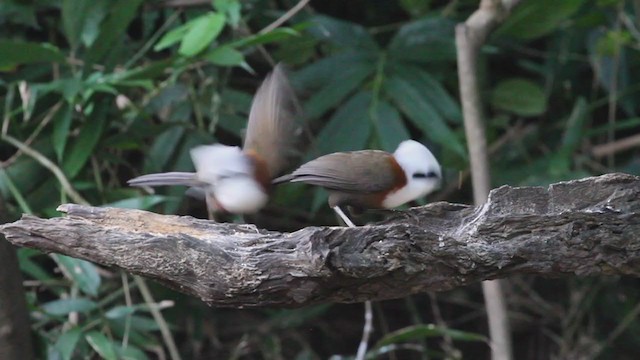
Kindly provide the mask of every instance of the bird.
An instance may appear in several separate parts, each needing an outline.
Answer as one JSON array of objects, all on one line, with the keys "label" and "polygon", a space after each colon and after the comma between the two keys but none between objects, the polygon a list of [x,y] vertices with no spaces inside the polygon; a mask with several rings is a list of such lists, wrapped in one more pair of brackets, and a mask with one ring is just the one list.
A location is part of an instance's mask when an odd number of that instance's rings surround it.
[{"label": "bird", "polygon": [[329,193],[328,204],[348,226],[355,227],[353,223],[342,211],[341,207],[348,206],[358,209],[391,209],[431,193],[440,186],[442,175],[440,164],[428,148],[415,140],[405,140],[399,144],[394,153],[378,150],[364,150],[332,153],[321,156],[302,165],[291,173],[274,179],[273,184],[301,182],[325,188]]},{"label": "bird", "polygon": [[245,137],[242,148],[220,144],[202,145],[191,149],[190,154],[196,172],[170,172],[143,175],[129,180],[128,185],[139,187],[151,186],[182,185],[190,187],[186,194],[197,195],[204,195],[210,213],[252,214],[257,212],[267,204],[272,185],[271,180],[285,169],[296,154],[297,142],[302,131],[299,121],[301,117],[301,108],[287,77],[284,65],[278,64],[265,79],[254,96],[249,114]]}]

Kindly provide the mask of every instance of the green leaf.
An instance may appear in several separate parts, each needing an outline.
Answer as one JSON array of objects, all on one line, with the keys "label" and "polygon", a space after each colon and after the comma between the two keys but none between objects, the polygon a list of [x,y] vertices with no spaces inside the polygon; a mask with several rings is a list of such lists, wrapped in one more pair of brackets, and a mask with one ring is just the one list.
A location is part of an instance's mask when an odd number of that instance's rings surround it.
[{"label": "green leaf", "polygon": [[337,105],[350,94],[354,92],[362,83],[366,78],[375,72],[375,63],[353,63],[349,66],[344,68],[339,72],[335,72],[330,79],[319,91],[314,94],[310,100],[305,103],[305,113],[310,118],[317,118],[322,116],[329,110]]},{"label": "green leaf", "polygon": [[309,32],[320,39],[326,40],[346,49],[357,49],[375,52],[379,51],[379,47],[373,38],[363,26],[350,22],[326,16],[320,15],[312,18],[312,22],[317,25],[309,29]]},{"label": "green leaf", "polygon": [[86,17],[92,6],[92,2],[84,0],[62,0],[62,19],[64,31],[67,39],[72,48],[78,48],[80,37],[82,35]]},{"label": "green leaf", "polygon": [[89,47],[93,44],[100,34],[100,24],[106,16],[108,12],[108,6],[111,0],[101,0],[97,1],[83,1],[92,4],[84,16],[85,17],[83,26],[80,37],[84,46]]},{"label": "green leaf", "polygon": [[179,143],[182,139],[185,131],[183,127],[172,127],[158,136],[156,138],[151,148],[148,152],[144,168],[146,172],[154,172],[161,171],[175,154],[175,150]]},{"label": "green leaf", "polygon": [[93,296],[98,296],[98,289],[101,283],[101,279],[99,274],[95,265],[90,262],[62,255],[57,254],[52,256],[58,265],[63,269],[65,274],[71,277],[71,278],[83,293]]},{"label": "green leaf", "polygon": [[383,88],[387,95],[408,118],[412,123],[422,130],[429,139],[440,144],[445,148],[449,149],[466,159],[466,152],[463,145],[456,135],[421,92],[411,83],[399,77],[389,77],[383,84]]},{"label": "green leaf", "polygon": [[93,43],[86,57],[86,66],[100,60],[112,51],[116,41],[124,42],[125,34],[127,28],[131,22],[136,16],[139,8],[144,0],[118,0],[109,2],[110,12],[105,20],[101,23],[99,36]]},{"label": "green leaf", "polygon": [[160,51],[165,49],[179,42],[187,33],[194,22],[200,18],[195,18],[182,25],[179,26],[169,31],[158,41],[154,47],[154,51]]},{"label": "green leaf", "polygon": [[551,0],[537,0],[533,1],[526,1],[516,8],[512,14],[507,19],[501,27],[496,30],[495,36],[501,36],[507,35],[526,40],[531,40],[548,34],[556,30],[561,27],[562,23],[567,21],[585,2],[585,0],[565,0],[561,1]]},{"label": "green leaf", "polygon": [[420,325],[410,326],[390,333],[385,336],[376,344],[374,348],[378,348],[382,346],[403,342],[415,340],[419,340],[428,338],[448,336],[454,340],[463,341],[469,341],[488,342],[488,339],[482,335],[453,329],[436,326],[432,324]]},{"label": "green leaf", "polygon": [[371,115],[383,150],[393,152],[400,143],[405,140],[410,139],[410,135],[405,126],[398,111],[387,102],[381,100],[376,107],[371,110]]},{"label": "green leaf", "polygon": [[11,70],[17,66],[23,64],[46,62],[59,62],[64,61],[65,58],[58,48],[50,44],[43,44],[28,42],[5,40],[0,40],[0,70]]},{"label": "green leaf", "polygon": [[37,280],[44,282],[48,281],[52,279],[51,273],[47,271],[38,263],[32,260],[31,257],[43,254],[37,250],[25,248],[20,248],[17,252],[19,262],[20,270],[25,273]]},{"label": "green leaf", "polygon": [[316,140],[316,149],[318,154],[325,154],[339,151],[360,150],[364,148],[371,132],[372,123],[370,119],[368,111],[372,98],[371,92],[359,92],[348,100],[343,106],[339,108],[319,134]]},{"label": "green leaf", "polygon": [[392,59],[397,59],[405,61],[411,61],[422,62],[456,60],[455,38],[454,33],[455,24],[452,20],[438,16],[424,18],[407,24],[402,26],[392,39],[388,47],[389,55]]},{"label": "green leaf", "polygon": [[241,4],[239,0],[213,0],[213,5],[215,9],[219,12],[226,14],[229,24],[235,28],[239,25],[240,20],[241,16]]},{"label": "green leaf", "polygon": [[61,360],[70,360],[82,333],[82,329],[78,327],[74,327],[64,332],[64,333],[59,336],[55,344],[54,343],[54,348],[59,351]]},{"label": "green leaf", "polygon": [[148,358],[146,354],[142,350],[135,346],[130,343],[126,348],[116,347],[117,354],[119,360],[147,360]]},{"label": "green leaf", "polygon": [[588,118],[588,105],[585,99],[580,96],[574,105],[572,112],[566,121],[566,126],[559,149],[551,154],[548,159],[549,167],[548,172],[552,177],[561,178],[565,177],[571,173],[571,164],[574,152],[579,146],[584,136],[585,128],[585,124]]},{"label": "green leaf", "polygon": [[189,29],[182,40],[178,51],[181,55],[189,57],[199,53],[210,45],[215,40],[222,30],[224,26],[226,18],[224,14],[212,12],[200,17],[192,23]]},{"label": "green leaf", "polygon": [[46,303],[42,305],[42,310],[49,314],[59,316],[63,316],[68,314],[72,312],[87,313],[94,309],[98,306],[95,302],[85,298],[75,298],[71,299],[62,299],[56,300]]},{"label": "green leaf", "polygon": [[63,104],[61,109],[59,109],[53,120],[53,130],[52,139],[55,152],[58,160],[61,161],[63,157],[65,147],[69,136],[69,132],[71,124],[72,116],[72,106],[68,103]]},{"label": "green leaf", "polygon": [[275,29],[267,33],[261,34],[256,34],[240,39],[229,44],[230,46],[235,47],[248,47],[270,43],[278,42],[282,42],[291,38],[300,36],[300,34],[297,30],[290,28],[283,27]]},{"label": "green leaf", "polygon": [[94,153],[94,149],[98,143],[105,127],[107,110],[104,106],[100,106],[96,111],[92,117],[88,119],[80,131],[63,163],[63,169],[69,178],[73,178],[78,174],[90,157]]},{"label": "green leaf", "polygon": [[235,49],[230,46],[220,46],[206,54],[204,58],[214,64],[222,66],[235,66],[240,64],[244,61],[244,57],[242,53]]},{"label": "green leaf", "polygon": [[108,360],[118,360],[116,348],[110,340],[104,335],[100,332],[96,331],[92,331],[85,335],[86,341],[90,344],[94,351],[96,351],[103,359]]},{"label": "green leaf", "polygon": [[547,101],[543,89],[537,84],[529,80],[521,78],[512,78],[500,82],[493,90],[491,96],[491,103],[495,108],[513,113],[522,116],[537,116],[543,114],[547,108]]},{"label": "green leaf", "polygon": [[458,103],[444,88],[440,82],[435,79],[428,73],[424,70],[416,66],[393,63],[389,63],[389,68],[392,76],[396,75],[410,83],[418,90],[442,117],[451,122],[458,123],[462,123],[462,115],[460,107]]},{"label": "green leaf", "polygon": [[109,319],[114,319],[121,318],[134,313],[137,309],[137,307],[133,306],[116,306],[109,310],[105,313],[105,317]]}]

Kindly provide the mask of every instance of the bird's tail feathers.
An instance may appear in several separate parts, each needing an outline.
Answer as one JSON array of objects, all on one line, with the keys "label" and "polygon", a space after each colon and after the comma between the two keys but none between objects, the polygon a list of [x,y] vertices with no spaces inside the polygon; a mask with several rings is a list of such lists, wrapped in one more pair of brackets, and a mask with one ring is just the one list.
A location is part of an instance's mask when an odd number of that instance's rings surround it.
[{"label": "bird's tail feathers", "polygon": [[189,172],[167,172],[165,173],[159,173],[143,175],[129,180],[126,182],[131,186],[171,186],[178,185],[189,186],[191,187],[201,185],[201,181],[197,180],[195,173]]},{"label": "bird's tail feathers", "polygon": [[291,174],[287,174],[279,177],[272,180],[272,184],[275,185],[281,184],[283,183],[292,181],[294,178],[295,177]]}]

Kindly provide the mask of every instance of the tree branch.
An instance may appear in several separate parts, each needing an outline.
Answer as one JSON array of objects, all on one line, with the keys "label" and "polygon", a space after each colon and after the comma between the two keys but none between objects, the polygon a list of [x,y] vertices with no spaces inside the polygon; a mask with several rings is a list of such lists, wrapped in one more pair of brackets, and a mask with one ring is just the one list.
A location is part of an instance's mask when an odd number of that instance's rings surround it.
[{"label": "tree branch", "polygon": [[394,298],[429,290],[446,290],[484,280],[525,273],[555,276],[566,274],[587,275],[640,274],[640,177],[622,174],[607,175],[554,184],[547,187],[502,187],[492,191],[486,205],[475,207],[440,202],[399,212],[383,223],[355,228],[337,227],[308,227],[293,233],[282,233],[259,230],[254,225],[219,223],[187,217],[168,216],[137,210],[92,207],[68,204],[59,208],[68,215],[60,218],[44,219],[26,215],[20,220],[0,227],[0,231],[12,244],[70,255],[152,278],[170,287],[198,297],[210,305],[238,307],[276,306],[300,306],[324,302],[353,302]]}]

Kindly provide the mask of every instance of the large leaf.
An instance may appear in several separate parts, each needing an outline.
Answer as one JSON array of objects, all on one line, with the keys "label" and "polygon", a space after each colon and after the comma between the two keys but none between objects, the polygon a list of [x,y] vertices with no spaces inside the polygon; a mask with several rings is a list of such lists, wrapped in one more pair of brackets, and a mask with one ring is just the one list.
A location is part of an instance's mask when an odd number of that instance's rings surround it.
[{"label": "large leaf", "polygon": [[53,130],[52,139],[55,152],[58,160],[62,160],[65,147],[69,136],[69,132],[71,124],[72,118],[72,106],[68,103],[63,104],[61,109],[59,109],[53,120]]},{"label": "large leaf", "polygon": [[43,311],[49,314],[59,316],[63,316],[68,314],[72,312],[87,313],[95,309],[98,306],[95,302],[85,298],[73,298],[69,299],[62,299],[56,300],[43,304],[42,307]]},{"label": "large leaf", "polygon": [[188,57],[196,55],[209,46],[217,37],[223,29],[225,22],[225,15],[220,13],[210,12],[193,22],[183,38],[178,51],[180,54]]},{"label": "large leaf", "polygon": [[293,37],[300,36],[300,34],[297,30],[290,28],[278,28],[266,33],[261,34],[257,34],[251,35],[235,41],[229,44],[230,46],[237,47],[247,47],[265,44],[275,42],[282,42],[285,40],[291,39]]},{"label": "large leaf", "polygon": [[495,108],[523,116],[538,116],[545,112],[547,107],[547,101],[543,90],[541,86],[529,80],[520,78],[512,78],[500,82],[491,93],[491,103]]},{"label": "large leaf", "polygon": [[392,77],[383,82],[383,87],[387,95],[408,118],[413,123],[419,128],[432,140],[455,152],[463,158],[466,158],[466,151],[460,140],[418,88],[408,81],[399,77]]},{"label": "large leaf", "polygon": [[110,12],[107,17],[102,23],[100,27],[100,32],[97,39],[93,43],[86,57],[86,64],[91,64],[101,59],[111,51],[116,41],[123,41],[123,37],[129,24],[136,16],[139,7],[144,0],[117,0],[111,3]]},{"label": "large leaf", "polygon": [[316,145],[317,154],[325,154],[340,151],[360,150],[364,148],[371,132],[372,123],[370,119],[368,111],[372,98],[371,92],[359,92],[351,98],[341,107],[336,112],[319,134],[316,140]]},{"label": "large leaf", "polygon": [[585,128],[585,124],[588,119],[588,114],[587,103],[585,99],[581,97],[577,99],[571,113],[566,121],[566,125],[560,148],[549,157],[549,172],[552,176],[559,177],[566,176],[571,170],[571,163],[574,151],[577,149],[584,137]]},{"label": "large leaf", "polygon": [[445,89],[440,82],[435,79],[428,73],[424,70],[416,66],[393,63],[389,63],[390,72],[390,76],[397,76],[412,84],[434,108],[445,120],[457,123],[462,123],[462,115],[460,107],[458,103]]},{"label": "large leaf", "polygon": [[103,105],[99,105],[94,114],[83,126],[78,136],[71,147],[69,154],[64,160],[63,165],[63,169],[70,179],[78,174],[92,154],[94,154],[94,149],[98,143],[103,132],[105,126],[107,115],[107,108]]},{"label": "large leaf", "polygon": [[204,56],[205,59],[216,65],[223,66],[236,66],[241,64],[244,60],[244,55],[239,51],[235,49],[230,46],[220,46],[209,52]]},{"label": "large leaf", "polygon": [[85,335],[85,338],[87,341],[96,352],[100,355],[102,359],[109,360],[117,360],[118,358],[116,348],[112,342],[102,333],[97,331],[92,331]]},{"label": "large leaf", "polygon": [[426,62],[431,61],[454,60],[456,59],[455,39],[454,32],[455,23],[447,18],[431,16],[403,25],[392,39],[388,47],[390,57],[403,60]]},{"label": "large leaf", "polygon": [[56,254],[52,256],[58,265],[63,269],[65,274],[69,276],[80,289],[83,293],[93,296],[98,296],[98,289],[101,283],[101,279],[96,267],[93,263],[80,259],[70,257],[63,255]]},{"label": "large leaf", "polygon": [[503,25],[496,31],[496,36],[508,35],[526,40],[534,39],[548,34],[558,29],[564,21],[567,21],[587,0],[565,0],[561,1],[551,0],[536,0],[534,1],[525,1],[519,6],[515,10],[507,19]]},{"label": "large leaf", "polygon": [[42,44],[29,42],[6,40],[0,40],[0,70],[10,70],[14,68],[18,65],[24,64],[44,62],[60,62],[64,60],[64,56],[57,47],[50,44]]},{"label": "large leaf", "polygon": [[[345,51],[334,55],[323,58],[311,64],[296,72],[292,78],[292,82],[295,87],[307,91],[324,86],[334,78],[341,76],[341,71],[349,69],[353,67],[357,67],[370,66],[372,69],[376,60],[369,52]],[[349,64],[349,66],[344,66],[344,64]],[[340,68],[340,72],[335,70]]]},{"label": "large leaf", "polygon": [[324,85],[319,91],[314,94],[310,100],[305,103],[305,114],[310,118],[318,118],[337,105],[350,94],[354,92],[362,83],[367,77],[375,72],[375,64],[371,63],[354,63],[349,66],[344,68],[340,71],[333,74],[329,82]]},{"label": "large leaf", "polygon": [[91,9],[92,5],[91,1],[81,0],[62,0],[62,18],[63,26],[67,40],[73,49],[79,45],[80,38],[82,34],[86,18]]},{"label": "large leaf", "polygon": [[379,48],[372,36],[367,31],[364,27],[358,24],[321,15],[317,15],[311,21],[317,25],[308,30],[318,38],[326,40],[346,49],[352,49],[356,48],[371,51],[378,51]]},{"label": "large leaf", "polygon": [[54,348],[58,351],[62,360],[69,360],[71,359],[77,344],[82,334],[82,330],[78,327],[74,327],[64,332],[64,333],[59,336],[55,344],[54,343]]},{"label": "large leaf", "polygon": [[393,152],[399,144],[401,142],[410,138],[410,134],[406,128],[398,111],[386,101],[381,101],[376,106],[371,109],[371,115],[383,150]]},{"label": "large leaf", "polygon": [[463,341],[472,341],[487,342],[488,340],[485,336],[478,334],[447,328],[436,326],[432,324],[420,325],[410,326],[390,333],[386,335],[376,344],[374,348],[378,348],[382,346],[396,343],[429,338],[447,336],[454,340]]}]

